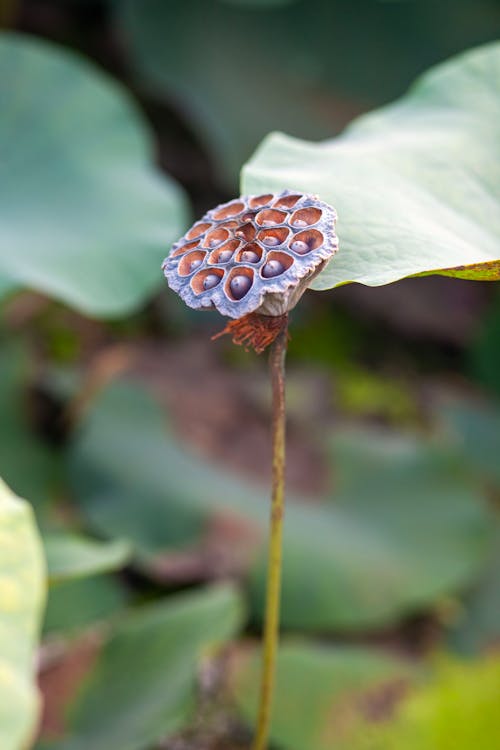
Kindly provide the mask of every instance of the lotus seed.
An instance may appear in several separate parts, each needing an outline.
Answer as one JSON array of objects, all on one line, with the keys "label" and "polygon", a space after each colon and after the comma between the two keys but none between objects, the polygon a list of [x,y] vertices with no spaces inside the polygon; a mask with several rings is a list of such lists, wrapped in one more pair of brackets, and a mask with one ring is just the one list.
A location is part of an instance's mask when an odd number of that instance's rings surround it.
[{"label": "lotus seed", "polygon": [[266,278],[271,278],[281,274],[285,270],[284,266],[280,261],[276,260],[269,260],[264,266],[262,270],[262,275]]},{"label": "lotus seed", "polygon": [[216,262],[223,263],[224,263],[228,261],[232,256],[233,252],[230,250],[223,250],[219,253],[218,257],[218,261]]},{"label": "lotus seed", "polygon": [[241,260],[245,262],[253,263],[257,263],[260,259],[259,255],[254,251],[250,250],[244,250],[241,256]]},{"label": "lotus seed", "polygon": [[309,251],[309,247],[307,243],[303,241],[299,240],[295,240],[291,245],[291,249],[295,252],[299,254],[304,254],[308,252]]},{"label": "lotus seed", "polygon": [[275,236],[269,235],[262,239],[263,243],[269,246],[275,246],[280,244],[280,242],[279,238]]},{"label": "lotus seed", "polygon": [[197,268],[201,265],[202,261],[201,259],[195,259],[191,261],[189,267],[190,272],[194,271]]},{"label": "lotus seed", "polygon": [[299,219],[295,219],[293,223],[295,227],[296,226],[299,227],[303,227],[307,226],[307,222],[305,220]]},{"label": "lotus seed", "polygon": [[248,291],[251,287],[252,281],[248,276],[244,275],[237,275],[232,278],[230,285],[230,289],[233,296],[237,300],[241,299]]},{"label": "lotus seed", "polygon": [[220,281],[221,277],[216,274],[209,274],[204,278],[203,283],[203,289],[208,290],[216,286]]}]

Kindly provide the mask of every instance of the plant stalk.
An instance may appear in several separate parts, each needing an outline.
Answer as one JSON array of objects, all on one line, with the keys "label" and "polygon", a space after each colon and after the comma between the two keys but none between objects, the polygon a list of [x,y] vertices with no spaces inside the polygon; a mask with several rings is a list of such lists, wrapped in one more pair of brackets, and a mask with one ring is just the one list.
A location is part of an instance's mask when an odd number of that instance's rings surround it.
[{"label": "plant stalk", "polygon": [[284,509],[285,471],[285,360],[288,337],[287,325],[285,325],[271,346],[269,360],[272,390],[272,488],[268,558],[266,603],[259,711],[253,750],[266,750],[268,742],[274,689],[277,651],[278,650],[282,564],[282,540]]}]

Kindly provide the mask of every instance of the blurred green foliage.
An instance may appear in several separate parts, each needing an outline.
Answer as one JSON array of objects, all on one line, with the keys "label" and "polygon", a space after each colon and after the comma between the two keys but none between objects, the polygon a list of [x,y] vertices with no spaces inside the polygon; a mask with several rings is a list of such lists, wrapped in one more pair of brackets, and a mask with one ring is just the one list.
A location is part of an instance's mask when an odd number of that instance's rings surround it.
[{"label": "blurred green foliage", "polygon": [[488,314],[483,319],[470,352],[470,369],[477,379],[495,395],[500,398],[500,295],[496,294]]},{"label": "blurred green foliage", "polygon": [[[364,723],[363,702],[368,712],[370,708],[370,698],[384,690],[396,698],[418,678],[418,670],[408,660],[365,647],[353,646],[336,646],[284,639],[278,658],[277,685],[274,715],[272,723],[271,736],[277,745],[296,750],[330,750],[334,747],[340,750],[357,750],[356,739]],[[259,679],[259,665],[258,652],[254,649],[245,654],[237,661],[232,677],[233,687],[238,707],[248,724],[253,725],[256,713]],[[431,750],[431,748],[422,746],[421,750]]]},{"label": "blurred green foliage", "polygon": [[[495,747],[500,739],[500,725],[498,721],[498,687],[500,683],[500,658],[492,656],[470,663],[457,661],[441,656],[419,671],[408,661],[384,654],[374,649],[343,648],[284,642],[279,656],[276,707],[271,736],[281,746],[296,750],[329,750],[334,747],[341,750],[469,750],[474,747]],[[253,723],[258,685],[258,662],[255,654],[240,660],[233,678],[239,708],[249,724]]]},{"label": "blurred green foliage", "polygon": [[[316,630],[327,628],[358,629],[392,622],[403,613],[428,604],[471,580],[481,565],[488,548],[488,512],[453,454],[435,444],[398,434],[348,432],[337,437],[329,460],[333,467],[333,492],[321,501],[290,497],[284,539],[284,574],[281,617],[284,626]],[[211,524],[226,513],[239,519],[255,562],[248,570],[252,585],[251,600],[254,614],[260,619],[263,613],[266,560],[264,539],[267,516],[267,492],[230,476],[224,469],[210,466],[183,450],[165,430],[164,419],[153,399],[139,388],[117,384],[103,392],[85,419],[70,453],[70,477],[78,507],[96,531],[110,538],[124,538],[134,545],[140,559],[154,571],[176,551],[203,544]]]},{"label": "blurred green foliage", "polygon": [[142,81],[158,95],[174,102],[213,154],[217,179],[229,182],[234,192],[240,166],[267,133],[276,129],[308,139],[334,136],[356,112],[400,95],[415,76],[433,64],[465,48],[494,39],[500,22],[500,8],[496,0],[454,0],[452,8],[449,3],[417,2],[379,2],[375,0],[300,0],[292,3],[222,2],[218,0],[123,0],[118,6],[132,60]]},{"label": "blurred green foliage", "polygon": [[69,738],[56,745],[61,750],[138,750],[149,746],[183,726],[191,714],[195,704],[194,678],[202,657],[237,633],[243,618],[243,606],[239,594],[231,587],[215,587],[205,591],[171,597],[168,602],[157,602],[140,608],[117,624],[103,645],[91,673],[71,709],[69,720]]},{"label": "blurred green foliage", "polygon": [[152,167],[152,145],[149,131],[129,95],[89,62],[42,41],[12,33],[4,33],[0,40],[0,144],[7,155],[4,168],[9,177],[9,189],[3,194],[0,227],[0,291],[4,295],[25,287],[46,293],[88,314],[96,316],[117,316],[137,308],[162,281],[158,270],[168,245],[184,230],[188,215],[185,198],[180,188],[166,177],[161,177]]}]

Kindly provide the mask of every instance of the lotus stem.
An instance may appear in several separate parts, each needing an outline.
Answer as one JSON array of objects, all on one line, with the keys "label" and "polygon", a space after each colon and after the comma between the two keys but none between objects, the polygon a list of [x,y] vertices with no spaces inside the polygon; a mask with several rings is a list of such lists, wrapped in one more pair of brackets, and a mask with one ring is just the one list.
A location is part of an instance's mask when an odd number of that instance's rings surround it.
[{"label": "lotus stem", "polygon": [[282,567],[282,539],[284,514],[285,468],[285,361],[288,337],[288,331],[286,323],[271,346],[269,360],[272,390],[272,488],[267,577],[267,585],[259,711],[253,750],[266,750],[269,736],[276,669],[276,661],[279,639],[279,629]]}]

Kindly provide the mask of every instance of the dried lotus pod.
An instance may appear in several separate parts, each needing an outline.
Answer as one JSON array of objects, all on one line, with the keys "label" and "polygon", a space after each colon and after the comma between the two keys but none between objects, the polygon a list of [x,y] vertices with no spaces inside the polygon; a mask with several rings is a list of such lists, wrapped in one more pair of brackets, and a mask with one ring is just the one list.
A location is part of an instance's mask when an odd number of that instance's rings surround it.
[{"label": "dried lotus pod", "polygon": [[280,193],[241,197],[208,211],[172,248],[162,267],[170,287],[177,292],[190,307],[198,309],[217,309],[221,314],[237,319],[252,313],[268,316],[282,316],[295,305],[309,284],[339,248],[335,230],[336,212],[331,206],[314,196],[286,189]]}]

